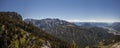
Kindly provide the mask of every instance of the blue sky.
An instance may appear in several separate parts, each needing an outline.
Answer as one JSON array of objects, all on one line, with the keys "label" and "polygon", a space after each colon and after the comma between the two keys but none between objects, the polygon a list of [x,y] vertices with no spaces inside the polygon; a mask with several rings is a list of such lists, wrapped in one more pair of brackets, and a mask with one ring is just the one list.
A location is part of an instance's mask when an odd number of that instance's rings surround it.
[{"label": "blue sky", "polygon": [[27,18],[39,19],[50,18],[57,18],[69,21],[73,21],[78,22],[80,21],[85,22],[111,22],[119,21],[120,19],[120,0],[0,0],[0,11],[13,11],[17,12],[22,15],[24,19]]}]

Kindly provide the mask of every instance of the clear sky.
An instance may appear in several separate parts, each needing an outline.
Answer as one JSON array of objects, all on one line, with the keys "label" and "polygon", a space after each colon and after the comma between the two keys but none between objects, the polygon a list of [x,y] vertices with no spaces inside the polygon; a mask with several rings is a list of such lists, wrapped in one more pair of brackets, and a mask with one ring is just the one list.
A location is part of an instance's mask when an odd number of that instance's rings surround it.
[{"label": "clear sky", "polygon": [[120,19],[120,0],[0,0],[0,11],[13,11],[17,12],[22,15],[24,19],[27,18],[39,19],[50,18],[57,18],[69,21],[73,21],[77,22],[81,21],[85,22],[83,21],[87,22],[91,21],[96,22],[110,22],[119,21]]}]

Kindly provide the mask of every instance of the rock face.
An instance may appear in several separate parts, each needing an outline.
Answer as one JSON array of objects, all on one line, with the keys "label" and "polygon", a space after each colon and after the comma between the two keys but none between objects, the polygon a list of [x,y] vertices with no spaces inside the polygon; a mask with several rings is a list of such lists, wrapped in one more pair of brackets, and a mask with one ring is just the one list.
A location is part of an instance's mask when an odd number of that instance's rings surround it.
[{"label": "rock face", "polygon": [[19,16],[15,17],[14,16],[16,16],[16,12],[15,15],[14,15],[12,11],[11,15],[9,11],[9,14],[7,11],[6,13],[0,12],[0,48],[70,48],[70,44],[59,39],[51,35],[40,29],[39,29],[36,27],[30,24],[27,24],[21,20],[22,18],[17,17]]},{"label": "rock face", "polygon": [[120,48],[120,42],[113,44],[111,48]]},{"label": "rock face", "polygon": [[81,26],[76,26],[76,25],[62,20],[56,19],[44,19],[40,20],[30,19],[25,19],[24,21],[30,24],[32,24],[36,26],[36,27],[43,28],[43,30],[59,38],[68,42],[72,43],[73,39],[74,41],[77,45],[79,48],[83,48],[87,46],[91,46],[97,44],[99,44],[99,42],[104,42],[104,44],[109,44],[110,43],[115,39],[113,34],[111,34],[107,32],[108,30],[103,28],[97,27],[83,28],[79,27]]}]

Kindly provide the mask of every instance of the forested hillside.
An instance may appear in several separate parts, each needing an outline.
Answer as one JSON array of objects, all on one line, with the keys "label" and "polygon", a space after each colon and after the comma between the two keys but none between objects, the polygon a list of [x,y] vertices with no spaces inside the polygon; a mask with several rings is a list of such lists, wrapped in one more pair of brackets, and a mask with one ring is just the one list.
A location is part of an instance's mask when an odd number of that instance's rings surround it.
[{"label": "forested hillside", "polygon": [[20,15],[14,12],[0,12],[0,48],[70,48],[72,44],[70,44],[59,39],[55,37],[54,37],[51,35],[47,33],[40,29],[39,29],[36,27],[30,24],[26,24],[26,23],[22,21],[22,19]]}]

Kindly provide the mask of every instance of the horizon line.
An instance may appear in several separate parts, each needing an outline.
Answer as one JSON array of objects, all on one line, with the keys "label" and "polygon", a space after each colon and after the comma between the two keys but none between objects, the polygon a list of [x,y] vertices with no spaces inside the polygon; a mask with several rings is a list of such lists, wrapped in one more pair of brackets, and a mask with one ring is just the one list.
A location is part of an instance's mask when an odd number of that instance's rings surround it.
[{"label": "horizon line", "polygon": [[[71,20],[66,19],[54,18],[49,18],[52,19],[57,19],[64,20],[68,22],[101,22],[105,23],[103,22],[107,23],[105,22],[109,23],[120,22],[120,21],[116,20],[88,20],[90,19],[86,20],[78,20],[80,19],[74,20],[75,19]],[[43,20],[39,18],[23,18],[23,20],[26,19],[32,19],[39,20]],[[44,18],[42,19],[46,19],[48,18]]]}]

